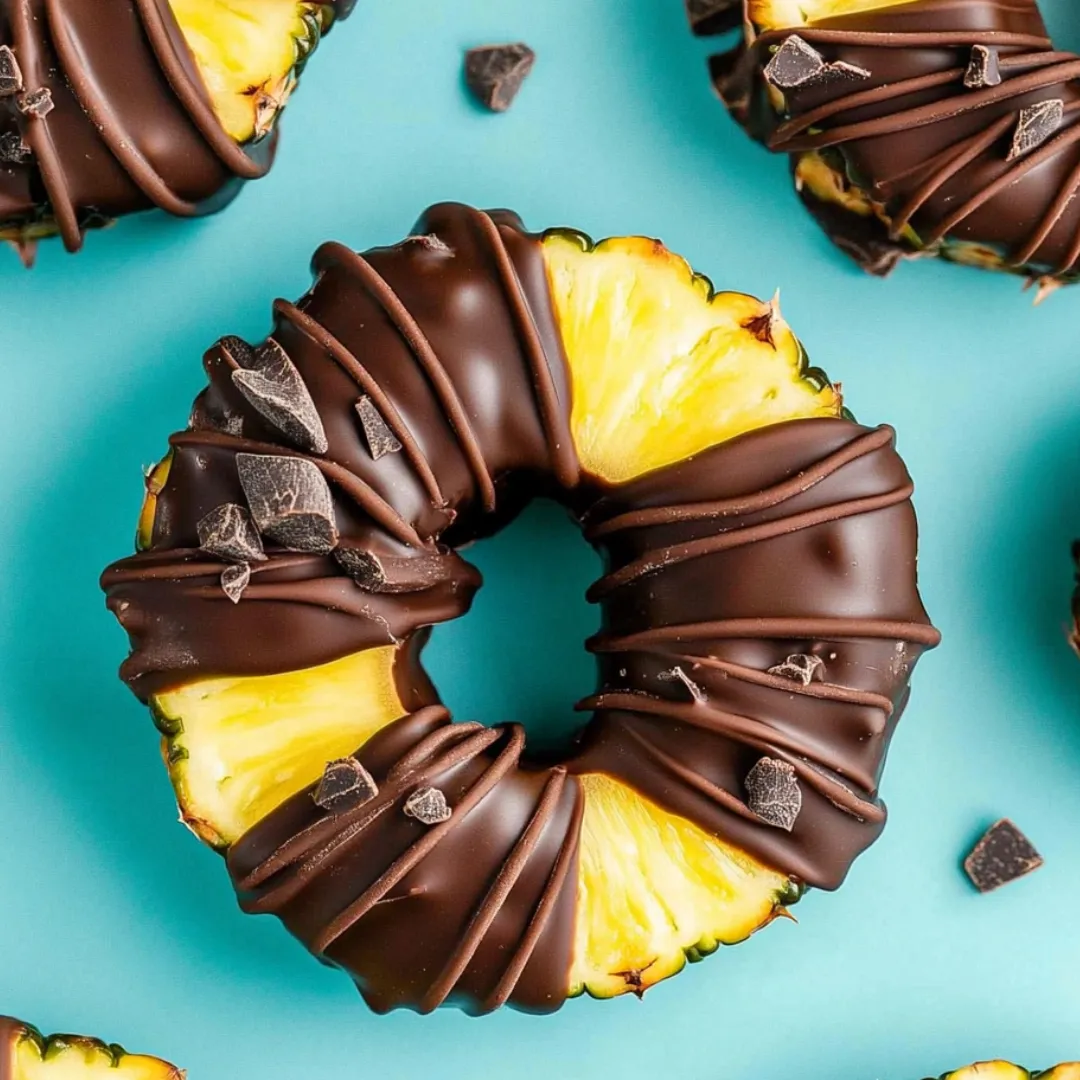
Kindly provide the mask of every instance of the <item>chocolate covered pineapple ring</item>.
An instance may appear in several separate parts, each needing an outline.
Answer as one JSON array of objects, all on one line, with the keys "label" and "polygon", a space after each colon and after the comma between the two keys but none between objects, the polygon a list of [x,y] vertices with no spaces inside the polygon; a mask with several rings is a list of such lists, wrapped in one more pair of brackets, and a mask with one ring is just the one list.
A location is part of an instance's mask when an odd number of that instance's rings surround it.
[{"label": "chocolate covered pineapple ring", "polygon": [[739,120],[772,150],[789,154],[800,195],[834,241],[870,271],[884,274],[904,255],[937,255],[957,261],[1039,277],[1045,287],[1076,280],[1080,271],[1080,56],[1054,49],[1035,0],[809,0],[794,6],[784,0],[745,0],[746,45],[714,62],[716,87]]},{"label": "chocolate covered pineapple ring", "polygon": [[22,246],[57,232],[70,252],[81,248],[85,230],[131,212],[156,207],[175,215],[190,216],[219,210],[238,192],[240,182],[262,176],[270,167],[276,141],[274,122],[295,83],[297,74],[336,11],[346,15],[353,3],[271,0],[0,0],[0,237]]},{"label": "chocolate covered pineapple ring", "polygon": [[[514,215],[445,204],[429,209],[406,242],[360,255],[333,243],[315,255],[315,286],[297,305],[277,300],[274,335],[257,347],[226,337],[205,356],[209,383],[166,458],[149,476],[138,553],[105,571],[107,601],[133,642],[122,677],[155,710],[186,822],[223,851],[245,911],[275,913],[314,953],[351,973],[371,1006],[556,1009],[569,994],[637,992],[769,921],[807,885],[833,889],[885,823],[877,781],[917,656],[938,641],[916,593],[916,529],[909,478],[887,428],[867,429],[843,417],[839,394],[807,360],[774,305],[712,288],[657,242],[634,237],[595,244],[565,230],[530,236]],[[502,526],[538,494],[564,502],[608,566],[589,596],[602,607],[603,629],[590,643],[602,676],[583,739],[556,768],[529,762],[521,729],[452,722],[418,661],[429,627],[466,612],[480,577],[455,549]]]}]

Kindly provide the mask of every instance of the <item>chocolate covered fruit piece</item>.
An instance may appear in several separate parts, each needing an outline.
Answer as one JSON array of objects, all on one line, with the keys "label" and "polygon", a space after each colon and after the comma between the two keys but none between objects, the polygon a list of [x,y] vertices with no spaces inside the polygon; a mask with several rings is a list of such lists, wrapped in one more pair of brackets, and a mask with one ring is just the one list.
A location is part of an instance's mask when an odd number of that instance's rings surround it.
[{"label": "chocolate covered fruit piece", "polygon": [[[714,293],[708,281],[658,242],[639,238],[608,239],[594,246],[581,234],[562,231],[548,233],[542,246],[573,381],[572,433],[578,454],[588,471],[613,483],[639,476],[760,426],[797,418],[838,416],[842,409],[839,391],[811,367],[775,303],[736,293]],[[797,900],[800,891],[788,878],[605,775],[586,775],[574,957],[568,992],[605,997],[644,990],[725,944],[741,941]],[[352,753],[378,730],[406,713],[393,684],[394,649],[386,646],[289,674],[197,680],[151,698],[184,822],[213,847],[226,848],[288,797],[316,782],[328,762]],[[142,547],[151,545],[155,503],[170,470],[168,457],[150,473],[140,528]]]},{"label": "chocolate covered fruit piece", "polygon": [[46,1037],[29,1025],[0,1016],[0,1079],[5,1080],[183,1080],[185,1073],[168,1063],[155,1057],[128,1053],[120,1046],[81,1036],[57,1035]]},{"label": "chocolate covered fruit piece", "polygon": [[1030,1072],[1020,1067],[1007,1062],[997,1060],[973,1064],[942,1076],[939,1080],[1080,1080],[1080,1062],[1064,1063],[1045,1071]]}]

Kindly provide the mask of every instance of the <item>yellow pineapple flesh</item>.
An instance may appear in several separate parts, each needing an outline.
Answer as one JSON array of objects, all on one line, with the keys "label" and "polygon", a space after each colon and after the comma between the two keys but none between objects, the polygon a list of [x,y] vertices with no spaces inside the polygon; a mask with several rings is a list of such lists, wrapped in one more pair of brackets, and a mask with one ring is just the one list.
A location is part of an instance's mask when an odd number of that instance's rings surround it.
[{"label": "yellow pineapple flesh", "polygon": [[940,1080],[1080,1080],[1080,1063],[1065,1063],[1043,1072],[1031,1072],[1010,1063],[998,1060],[976,1063],[947,1074]]},{"label": "yellow pineapple flesh", "polygon": [[126,1053],[121,1046],[107,1045],[97,1040],[78,1036],[60,1035],[44,1038],[33,1028],[24,1026],[11,1054],[11,1080],[183,1080],[186,1074],[169,1063],[154,1057]]},{"label": "yellow pineapple flesh", "polygon": [[332,20],[330,5],[310,0],[170,0],[171,8],[199,70],[221,125],[240,144],[267,135],[295,87],[300,70]]},{"label": "yellow pineapple flesh", "polygon": [[810,25],[832,17],[854,14],[911,3],[916,0],[749,0],[748,15],[751,24],[759,30],[786,29]]},{"label": "yellow pineapple flesh", "polygon": [[276,675],[198,680],[152,698],[151,708],[163,737],[163,752],[185,824],[211,847],[226,847],[293,794],[318,780],[328,762],[353,754],[374,733],[404,713],[393,679],[396,646],[375,647],[317,667]]}]

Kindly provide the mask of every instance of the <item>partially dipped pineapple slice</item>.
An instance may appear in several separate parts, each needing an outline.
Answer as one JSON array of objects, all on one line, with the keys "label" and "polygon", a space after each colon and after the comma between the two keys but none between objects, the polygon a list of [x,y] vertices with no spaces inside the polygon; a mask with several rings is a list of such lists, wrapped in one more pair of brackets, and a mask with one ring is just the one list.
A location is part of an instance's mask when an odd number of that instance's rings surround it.
[{"label": "partially dipped pineapple slice", "polygon": [[1080,1063],[1067,1063],[1059,1065],[1047,1071],[1031,1073],[1024,1069],[1010,1063],[998,1060],[976,1063],[945,1075],[939,1080],[1080,1080]]},{"label": "partially dipped pineapple slice", "polygon": [[266,135],[297,84],[299,73],[332,19],[333,5],[312,0],[170,0],[172,10],[198,67],[222,127],[240,144]]},{"label": "partially dipped pineapple slice", "polygon": [[[154,1057],[128,1053],[119,1045],[107,1045],[95,1039],[66,1035],[56,1035],[46,1038],[28,1024],[13,1025],[14,1041],[7,1051],[10,1055],[10,1080],[183,1080],[186,1074],[169,1063]],[[4,1063],[0,1060],[0,1075],[8,1076]]]},{"label": "partially dipped pineapple slice", "polygon": [[840,415],[841,395],[819,372],[808,367],[804,351],[779,312],[778,305],[738,293],[714,293],[709,281],[657,241],[638,237],[608,239],[594,246],[581,234],[558,230],[544,237],[544,251],[552,293],[571,372],[573,399],[571,427],[577,452],[586,471],[610,483],[619,483],[677,462],[755,428],[795,418]]},{"label": "partially dipped pineapple slice", "polygon": [[910,3],[915,0],[749,0],[748,15],[751,23],[760,30],[785,29],[808,25],[832,17],[853,14]]},{"label": "partially dipped pineapple slice", "polygon": [[225,848],[292,795],[317,780],[329,761],[349,756],[375,732],[404,713],[393,679],[395,646],[376,647],[317,667],[277,675],[199,680],[153,698],[150,706],[163,737],[163,752],[185,824],[210,846]]},{"label": "partially dipped pineapple slice", "polygon": [[726,944],[739,943],[779,914],[800,895],[788,879],[680,817],[667,812],[624,785],[598,773],[584,776],[585,805],[580,850],[577,917],[570,993],[606,997],[632,992],[638,994]]}]

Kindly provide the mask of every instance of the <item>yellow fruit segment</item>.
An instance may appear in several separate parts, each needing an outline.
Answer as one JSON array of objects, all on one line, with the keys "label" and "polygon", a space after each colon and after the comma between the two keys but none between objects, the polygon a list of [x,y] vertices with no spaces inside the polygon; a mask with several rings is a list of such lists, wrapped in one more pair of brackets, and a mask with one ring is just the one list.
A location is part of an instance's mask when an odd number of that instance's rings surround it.
[{"label": "yellow fruit segment", "polygon": [[145,478],[145,494],[138,521],[136,537],[136,548],[139,552],[147,549],[152,545],[154,523],[156,515],[157,499],[167,482],[173,459],[173,453],[171,449],[160,462],[146,471]]},{"label": "yellow fruit segment", "polygon": [[196,63],[222,126],[237,142],[244,143],[267,134],[297,83],[298,70],[318,43],[322,31],[330,25],[329,6],[304,0],[170,0],[172,10]]},{"label": "yellow fruit segment", "polygon": [[581,839],[577,919],[570,991],[605,998],[628,992],[640,993],[725,944],[740,942],[773,918],[797,895],[786,877],[767,868],[684,819],[667,812],[627,787],[601,774],[583,776],[585,806]]},{"label": "yellow fruit segment", "polygon": [[160,1059],[142,1055],[128,1054],[119,1046],[108,1046],[94,1039],[58,1035],[46,1040],[31,1030],[17,1044],[14,1054],[12,1080],[183,1080],[185,1073]]},{"label": "yellow fruit segment", "polygon": [[831,17],[854,14],[877,9],[900,6],[916,0],[750,0],[748,8],[749,19],[754,26],[762,30],[797,27],[811,24]]},{"label": "yellow fruit segment", "polygon": [[393,679],[395,645],[369,649],[320,666],[277,675],[199,680],[154,698],[150,704],[164,737],[164,752],[184,822],[203,840],[217,848],[229,845],[289,797],[318,779],[329,761],[351,755],[378,730],[405,713]]},{"label": "yellow fruit segment", "polygon": [[586,471],[610,483],[619,483],[679,461],[750,430],[794,418],[840,415],[841,395],[807,364],[803,349],[781,317],[775,301],[767,303],[740,293],[713,293],[710,283],[657,241],[639,237],[608,239],[594,246],[582,235],[559,230],[545,236],[543,246],[555,307],[571,373],[573,401],[570,425],[578,455]]}]

